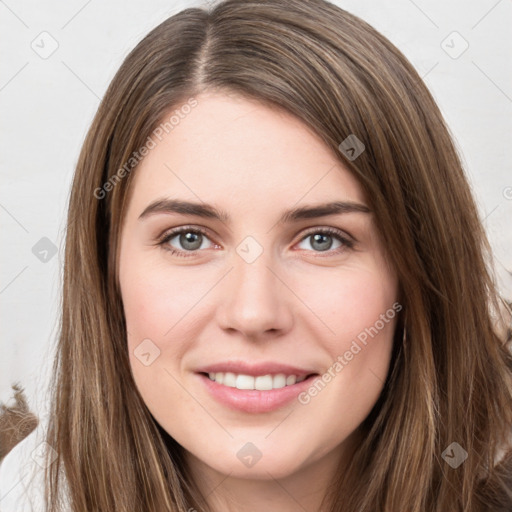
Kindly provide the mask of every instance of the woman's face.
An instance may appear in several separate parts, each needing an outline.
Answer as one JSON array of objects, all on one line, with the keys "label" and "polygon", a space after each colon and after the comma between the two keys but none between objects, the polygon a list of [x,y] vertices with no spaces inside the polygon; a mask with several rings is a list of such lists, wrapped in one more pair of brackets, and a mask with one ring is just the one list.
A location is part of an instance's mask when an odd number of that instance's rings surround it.
[{"label": "woman's face", "polygon": [[390,362],[393,335],[398,310],[396,274],[386,262],[382,243],[360,185],[323,142],[296,118],[228,93],[197,96],[197,105],[167,133],[161,133],[137,169],[122,232],[119,260],[119,277],[127,325],[129,357],[136,385],[154,418],[187,452],[187,456],[198,466],[234,476],[260,479],[286,477],[309,467],[334,466],[354,433],[373,407],[383,387]]}]

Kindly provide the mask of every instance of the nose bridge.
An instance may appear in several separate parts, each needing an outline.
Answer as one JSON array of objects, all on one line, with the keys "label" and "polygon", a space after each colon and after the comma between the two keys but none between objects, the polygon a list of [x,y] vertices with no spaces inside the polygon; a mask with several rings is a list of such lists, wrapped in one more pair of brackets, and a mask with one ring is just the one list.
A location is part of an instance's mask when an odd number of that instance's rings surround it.
[{"label": "nose bridge", "polygon": [[251,237],[247,237],[236,249],[237,254],[233,255],[233,269],[230,273],[227,281],[229,290],[225,290],[227,300],[223,302],[222,321],[224,328],[232,328],[240,331],[247,335],[254,336],[269,330],[282,330],[290,320],[290,312],[287,305],[289,297],[286,296],[286,288],[276,275],[271,249],[266,250]]}]

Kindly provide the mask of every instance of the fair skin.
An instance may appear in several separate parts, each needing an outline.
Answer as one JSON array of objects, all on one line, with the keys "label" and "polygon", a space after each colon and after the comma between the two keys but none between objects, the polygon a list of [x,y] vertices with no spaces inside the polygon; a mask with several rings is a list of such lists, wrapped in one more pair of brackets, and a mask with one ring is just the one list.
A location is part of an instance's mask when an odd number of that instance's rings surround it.
[{"label": "fair skin", "polygon": [[[374,325],[398,299],[397,275],[388,262],[371,211],[353,211],[277,223],[284,211],[341,200],[369,207],[358,181],[319,138],[294,116],[226,92],[197,95],[198,105],[153,148],[137,168],[121,234],[119,257],[119,279],[127,326],[130,363],[137,388],[154,418],[185,449],[186,459],[199,487],[214,512],[319,511],[321,500],[338,464],[348,460],[349,453],[356,448],[357,428],[368,415],[380,395],[389,368],[396,318],[388,319],[368,343],[343,366],[318,393],[305,403],[295,399],[274,410],[258,413],[232,409],[213,397],[196,371],[201,366],[231,360],[272,361],[313,370],[318,375],[310,382],[316,382],[366,329]],[[182,213],[154,212],[138,218],[150,203],[167,198],[210,204],[230,215],[229,221]],[[206,234],[176,234],[162,245],[158,245],[159,236],[180,225],[206,229]],[[136,355],[137,346],[147,340],[161,353],[147,366]],[[250,441],[262,456],[249,468],[236,454]],[[237,249],[241,245],[255,254],[258,246],[241,243],[250,235],[263,250],[250,264]],[[337,229],[343,238],[327,233],[320,237],[325,228]],[[165,247],[185,253],[187,257],[174,256]]]}]

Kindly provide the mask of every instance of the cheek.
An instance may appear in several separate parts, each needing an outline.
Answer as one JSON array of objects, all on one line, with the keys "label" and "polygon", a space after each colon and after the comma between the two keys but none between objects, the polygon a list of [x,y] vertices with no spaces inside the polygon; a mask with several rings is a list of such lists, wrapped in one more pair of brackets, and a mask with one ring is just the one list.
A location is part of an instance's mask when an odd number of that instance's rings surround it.
[{"label": "cheek", "polygon": [[[392,329],[389,321],[382,325],[381,315],[385,315],[392,306],[396,299],[397,286],[395,277],[391,272],[385,271],[379,266],[371,266],[346,268],[339,271],[329,280],[323,279],[320,286],[312,281],[308,284],[308,303],[323,321],[330,336],[321,336],[328,342],[329,352],[339,354],[348,349],[352,340],[378,322],[378,329],[384,336]],[[386,320],[395,316],[396,312],[392,311]]]},{"label": "cheek", "polygon": [[[205,315],[204,309],[206,302],[201,300],[208,290],[210,283],[197,273],[188,273],[179,267],[172,271],[160,262],[148,262],[149,258],[133,253],[131,257],[126,259],[120,271],[121,292],[127,328],[127,345],[132,373],[137,386],[148,406],[154,410],[166,410],[159,401],[172,395],[174,401],[185,400],[186,396],[170,375],[179,376],[181,363],[186,352],[193,346],[198,335],[199,324],[193,322],[194,317]],[[162,389],[169,391],[162,396]]]},{"label": "cheek", "polygon": [[172,316],[171,302],[169,298],[169,294],[165,287],[160,284],[150,276],[142,275],[131,275],[123,288],[123,302],[128,332],[134,337],[147,337],[152,339],[159,340],[170,327]]},{"label": "cheek", "polygon": [[316,424],[330,425],[332,438],[337,438],[337,428],[355,429],[368,414],[382,391],[390,364],[396,320],[401,307],[396,301],[397,283],[393,274],[380,265],[344,268],[321,289],[310,286],[310,303],[313,310],[318,312],[328,330],[322,328],[317,337],[323,349],[328,355],[328,364],[320,378],[298,401],[315,411]]},{"label": "cheek", "polygon": [[180,322],[193,307],[200,297],[201,287],[195,286],[185,280],[180,271],[172,272],[158,263],[151,265],[141,257],[138,262],[135,257],[126,266],[120,276],[123,303],[130,343],[135,343],[145,338],[149,338],[159,345],[163,345],[165,339],[172,335],[172,331],[180,328]]},{"label": "cheek", "polygon": [[[147,406],[157,421],[163,421],[162,413],[168,410],[171,403],[185,403],[187,396],[182,387],[173,379],[186,348],[186,343],[175,343],[177,338],[185,340],[187,332],[179,330],[186,326],[186,321],[179,322],[186,314],[195,295],[187,292],[188,288],[179,286],[174,277],[172,280],[156,267],[150,268],[138,265],[133,260],[130,266],[126,266],[124,275],[120,275],[123,303],[127,329],[127,346],[132,374],[137,388]],[[182,290],[177,301],[177,290]],[[188,295],[192,295],[188,301]]]},{"label": "cheek", "polygon": [[161,390],[169,386],[169,375],[164,371],[168,368],[169,359],[179,361],[181,347],[177,344],[166,346],[164,341],[170,337],[165,335],[183,315],[182,309],[184,301],[175,299],[175,292],[176,282],[172,283],[156,266],[152,267],[134,257],[122,269],[120,276],[122,298],[127,329],[127,346],[131,368],[134,380],[145,401],[149,405],[157,398],[154,393],[161,394]]}]

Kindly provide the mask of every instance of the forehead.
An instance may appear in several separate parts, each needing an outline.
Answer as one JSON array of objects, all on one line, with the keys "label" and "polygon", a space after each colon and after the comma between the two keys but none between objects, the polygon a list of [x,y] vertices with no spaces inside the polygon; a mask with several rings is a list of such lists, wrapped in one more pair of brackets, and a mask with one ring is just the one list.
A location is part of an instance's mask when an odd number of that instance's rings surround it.
[{"label": "forehead", "polygon": [[211,202],[220,201],[250,207],[282,208],[285,204],[292,205],[300,201],[349,199],[355,201],[364,202],[363,194],[358,182],[326,144],[305,124],[290,113],[236,95],[215,93],[197,95],[197,105],[170,130],[153,139],[156,144],[144,158],[135,171],[132,200],[140,212],[145,203],[158,197],[184,197]]}]

